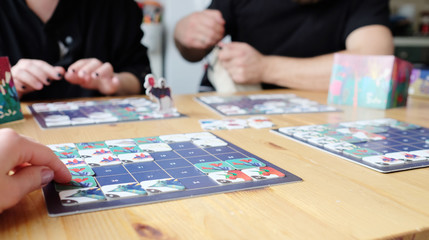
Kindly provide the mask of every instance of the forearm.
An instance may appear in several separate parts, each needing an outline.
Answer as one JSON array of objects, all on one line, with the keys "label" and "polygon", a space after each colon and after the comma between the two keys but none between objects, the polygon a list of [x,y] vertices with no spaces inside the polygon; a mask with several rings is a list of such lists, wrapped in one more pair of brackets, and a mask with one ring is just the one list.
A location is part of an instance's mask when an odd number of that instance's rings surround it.
[{"label": "forearm", "polygon": [[197,62],[201,60],[209,53],[211,49],[200,49],[190,48],[186,47],[182,44],[176,39],[175,40],[175,44],[180,53],[183,57],[185,59],[188,61],[193,62]]},{"label": "forearm", "polygon": [[263,61],[264,61],[265,70],[262,76],[262,82],[295,89],[319,91],[327,91],[329,84],[333,59],[333,54],[324,55],[310,58],[298,58],[274,56],[265,56]]},{"label": "forearm", "polygon": [[[297,58],[274,56],[265,56],[263,62],[264,65],[263,82],[274,84],[285,87],[307,90],[324,91],[328,90],[329,85],[334,53],[308,58]],[[350,54],[383,55],[392,55],[394,51],[393,39],[389,29],[383,26],[374,25],[360,28],[351,33],[346,42],[346,50],[337,52],[337,53]]]},{"label": "forearm", "polygon": [[140,83],[140,82],[136,76],[128,72],[120,72],[122,73],[117,73],[116,76],[118,78],[119,82],[119,86],[118,90],[115,95],[136,95],[141,93],[141,89],[142,87]]}]

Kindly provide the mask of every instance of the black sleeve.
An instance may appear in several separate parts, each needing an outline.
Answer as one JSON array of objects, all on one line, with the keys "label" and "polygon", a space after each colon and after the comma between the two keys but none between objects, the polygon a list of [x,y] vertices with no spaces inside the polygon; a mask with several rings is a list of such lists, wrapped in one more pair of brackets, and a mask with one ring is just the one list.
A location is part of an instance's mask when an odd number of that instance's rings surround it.
[{"label": "black sleeve", "polygon": [[129,72],[135,75],[139,80],[141,84],[142,93],[144,93],[143,83],[145,75],[151,72],[149,60],[147,54],[147,48],[140,43],[143,36],[143,30],[142,32],[141,27],[143,16],[142,11],[138,6],[134,0],[119,0],[117,1],[113,1],[113,19],[112,23],[115,29],[111,41],[113,51],[112,56],[112,65],[114,66],[115,72]]},{"label": "black sleeve", "polygon": [[390,10],[389,9],[389,0],[356,0],[350,10],[350,14],[348,20],[348,22],[346,26],[344,39],[346,39],[349,34],[355,30],[361,27],[369,25],[383,25],[390,28],[389,21]]}]

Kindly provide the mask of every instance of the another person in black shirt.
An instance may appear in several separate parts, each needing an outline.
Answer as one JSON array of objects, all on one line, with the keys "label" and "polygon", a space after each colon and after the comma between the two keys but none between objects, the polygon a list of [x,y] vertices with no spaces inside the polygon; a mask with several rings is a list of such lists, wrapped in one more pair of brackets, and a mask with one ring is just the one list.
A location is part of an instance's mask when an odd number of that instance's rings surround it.
[{"label": "another person in black shirt", "polygon": [[177,47],[186,60],[193,61],[199,61],[209,53],[213,47],[227,35],[231,36],[232,43],[220,43],[221,49],[218,55],[219,61],[236,83],[245,84],[262,83],[263,88],[272,88],[285,87],[309,90],[327,90],[329,82],[333,60],[333,53],[368,54],[381,55],[393,54],[393,39],[389,27],[389,0],[270,0],[266,1],[256,0],[213,0],[208,10],[193,13],[179,21],[175,30],[175,41]]},{"label": "another person in black shirt", "polygon": [[8,56],[12,66],[12,73],[18,93],[25,100],[34,100],[97,96],[104,95],[116,95],[139,94],[144,92],[143,85],[145,75],[150,72],[150,67],[146,48],[140,44],[143,34],[140,28],[142,20],[142,13],[134,0],[0,0],[0,56]]}]

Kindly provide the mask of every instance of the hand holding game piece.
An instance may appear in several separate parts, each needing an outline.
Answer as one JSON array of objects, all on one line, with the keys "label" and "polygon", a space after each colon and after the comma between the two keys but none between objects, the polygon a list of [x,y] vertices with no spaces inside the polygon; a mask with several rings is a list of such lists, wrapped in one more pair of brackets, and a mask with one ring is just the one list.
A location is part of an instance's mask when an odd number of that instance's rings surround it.
[{"label": "hand holding game piece", "polygon": [[148,74],[147,76],[146,74],[144,86],[146,89],[146,94],[149,96],[151,100],[155,101],[158,106],[157,112],[158,111],[163,114],[166,114],[176,112],[171,94],[171,89],[167,86],[166,82],[167,81],[163,78],[156,79],[153,74]]},{"label": "hand holding game piece", "polygon": [[10,129],[0,129],[0,151],[1,155],[0,160],[0,213],[4,210],[13,206],[19,202],[25,195],[47,184],[53,179],[58,182],[64,183],[71,181],[71,175],[66,167],[55,155],[48,147],[20,135]]},{"label": "hand holding game piece", "polygon": [[79,85],[84,88],[97,90],[106,95],[111,95],[117,93],[120,87],[120,82],[118,77],[115,73],[113,67],[110,63],[106,62],[104,63],[97,59],[92,58],[90,59],[85,59],[79,60],[74,63],[70,66],[65,74],[65,79],[73,84]]},{"label": "hand holding game piece", "polygon": [[219,53],[218,57],[221,64],[228,72],[233,81],[240,84],[254,84],[261,83],[262,79],[264,79],[264,71],[268,69],[265,63],[265,57],[253,47],[246,43],[236,42],[230,43],[220,43],[219,46],[223,49]]},{"label": "hand holding game piece", "polygon": [[224,28],[225,21],[222,16],[220,12],[216,10],[204,10],[206,11],[196,12],[183,19],[176,25],[175,38],[177,42],[188,48],[199,49],[207,49],[212,47],[216,44],[223,38],[225,29]]},{"label": "hand holding game piece", "polygon": [[28,59],[20,59],[11,69],[12,75],[14,79],[15,86],[19,97],[27,93],[43,89],[44,86],[50,85],[52,80],[61,80],[65,72],[64,68],[59,66],[53,66],[44,61],[40,60]]}]

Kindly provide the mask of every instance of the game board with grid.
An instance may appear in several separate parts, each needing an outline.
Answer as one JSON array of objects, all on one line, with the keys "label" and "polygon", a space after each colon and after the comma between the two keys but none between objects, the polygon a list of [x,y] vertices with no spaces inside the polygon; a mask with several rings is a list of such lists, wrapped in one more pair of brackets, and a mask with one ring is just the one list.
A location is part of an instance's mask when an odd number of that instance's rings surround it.
[{"label": "game board with grid", "polygon": [[340,111],[333,107],[321,104],[317,102],[304,98],[299,97],[294,94],[254,94],[256,95],[236,96],[205,96],[197,97],[196,99],[205,105],[223,115],[230,116],[262,114],[285,114],[300,113],[323,112],[329,112]]},{"label": "game board with grid", "polygon": [[351,122],[343,122],[335,124],[312,125],[293,127],[286,127],[273,130],[275,132],[292,139],[328,152],[347,160],[367,167],[380,172],[386,173],[429,166],[429,129],[416,125],[392,119],[377,119]]},{"label": "game board with grid", "polygon": [[54,216],[65,215],[142,204],[217,193],[264,187],[277,184],[300,181],[300,178],[224,140],[209,132],[166,135],[161,136],[111,140],[92,142],[48,145],[69,169],[73,176],[73,180],[67,184],[49,183],[43,190],[49,215]]},{"label": "game board with grid", "polygon": [[47,103],[36,103],[29,106],[29,109],[41,128],[49,128],[75,126],[99,124],[133,121],[138,121],[182,117],[185,116],[174,110],[167,112],[157,112],[158,104],[143,97],[137,97],[135,98],[113,99],[108,100],[88,101],[57,102]]}]

